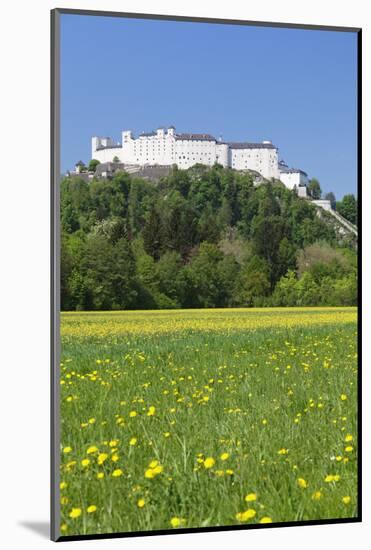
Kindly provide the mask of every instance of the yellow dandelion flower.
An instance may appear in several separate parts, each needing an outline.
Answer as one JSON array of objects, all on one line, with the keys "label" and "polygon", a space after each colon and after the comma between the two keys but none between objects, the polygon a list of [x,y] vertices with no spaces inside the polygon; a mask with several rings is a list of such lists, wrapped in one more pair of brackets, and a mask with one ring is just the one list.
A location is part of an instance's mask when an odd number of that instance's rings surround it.
[{"label": "yellow dandelion flower", "polygon": [[150,479],[154,478],[156,474],[155,474],[153,469],[150,468],[146,470],[144,476],[146,477],[144,478]]},{"label": "yellow dandelion flower", "polygon": [[230,453],[225,452],[221,454],[220,457],[221,460],[224,461],[228,459],[230,455],[228,454]]},{"label": "yellow dandelion flower", "polygon": [[347,400],[347,395],[345,394],[341,394],[340,399],[343,401]]},{"label": "yellow dandelion flower", "polygon": [[118,440],[116,439],[111,439],[113,440],[109,441],[109,445],[112,449],[112,447],[117,447],[118,444]]},{"label": "yellow dandelion flower", "polygon": [[178,517],[172,517],[170,521],[171,526],[174,528],[180,527],[184,525],[186,520],[184,518]]},{"label": "yellow dandelion flower", "polygon": [[246,510],[247,511],[237,513],[236,516],[235,516],[238,521],[243,522],[247,521],[254,518],[256,514],[256,510],[250,508]]},{"label": "yellow dandelion flower", "polygon": [[288,449],[284,448],[280,448],[282,449],[278,450],[278,454],[280,455],[284,455],[288,454]]},{"label": "yellow dandelion flower", "polygon": [[234,473],[235,472],[231,469],[227,469],[226,472],[227,475],[233,475]]},{"label": "yellow dandelion flower", "polygon": [[137,412],[136,411],[132,411],[128,414],[130,415],[128,416],[132,418],[137,416]]},{"label": "yellow dandelion flower", "polygon": [[98,448],[95,446],[90,446],[87,450],[87,454],[93,454],[97,452],[98,452]]},{"label": "yellow dandelion flower", "polygon": [[96,419],[94,418],[90,418],[88,421],[89,424],[94,424],[96,421]]},{"label": "yellow dandelion flower", "polygon": [[72,447],[68,446],[63,448],[63,453],[66,454],[70,453],[72,451]]},{"label": "yellow dandelion flower", "polygon": [[64,481],[63,480],[60,484],[60,489],[62,490],[66,488],[67,488],[68,484]]},{"label": "yellow dandelion flower", "polygon": [[62,532],[66,532],[68,528],[67,526],[68,525],[64,523],[64,525],[63,523],[60,527],[60,529]]},{"label": "yellow dandelion flower", "polygon": [[351,434],[347,434],[345,437],[345,442],[349,442],[353,441],[353,436]]},{"label": "yellow dandelion flower", "polygon": [[147,416],[154,416],[155,414],[156,409],[155,408],[154,406],[150,406],[147,413]]},{"label": "yellow dandelion flower", "polygon": [[60,502],[63,505],[67,504],[69,501],[70,500],[66,497],[61,497]]},{"label": "yellow dandelion flower", "polygon": [[345,496],[342,498],[342,502],[347,505],[348,504],[350,503],[351,499],[351,497],[349,496]]},{"label": "yellow dandelion flower", "polygon": [[74,519],[78,518],[81,514],[82,512],[81,508],[72,508],[72,509],[69,514],[69,518],[70,517]]},{"label": "yellow dandelion flower", "polygon": [[158,460],[154,460],[149,463],[149,468],[153,468],[152,469],[159,465],[159,461]]},{"label": "yellow dandelion flower", "polygon": [[89,507],[88,505],[87,512],[89,513],[93,513],[97,510],[97,506],[95,505],[90,505]]},{"label": "yellow dandelion flower", "polygon": [[112,477],[118,477],[122,476],[123,473],[121,469],[115,469],[112,473]]},{"label": "yellow dandelion flower", "polygon": [[353,446],[349,445],[351,446],[346,446],[345,448],[345,452],[352,452],[353,450]]},{"label": "yellow dandelion flower", "polygon": [[206,469],[208,469],[212,468],[215,464],[215,459],[211,457],[207,457],[204,461],[204,463],[203,464]]},{"label": "yellow dandelion flower", "polygon": [[324,480],[327,483],[336,482],[340,480],[340,475],[337,474],[335,475],[330,474],[326,476]]},{"label": "yellow dandelion flower", "polygon": [[320,490],[313,492],[311,499],[312,498],[314,500],[320,500],[322,498],[323,494]]},{"label": "yellow dandelion flower", "polygon": [[138,438],[134,437],[130,439],[129,444],[131,446],[135,446],[137,443],[137,439]]},{"label": "yellow dandelion flower", "polygon": [[103,472],[99,472],[98,474],[97,472],[97,479],[102,479],[104,478],[104,474]]},{"label": "yellow dandelion flower", "polygon": [[299,487],[304,489],[308,487],[308,482],[303,478],[298,478],[297,481],[297,483]]},{"label": "yellow dandelion flower", "polygon": [[144,499],[142,499],[144,498],[140,499],[137,501],[137,505],[139,508],[143,508],[145,505],[146,504]]},{"label": "yellow dandelion flower", "polygon": [[245,501],[248,502],[256,501],[257,499],[257,494],[255,493],[250,493],[245,496]]},{"label": "yellow dandelion flower", "polygon": [[89,466],[90,462],[90,459],[86,458],[85,460],[84,458],[81,462],[81,464],[84,468],[85,467]]},{"label": "yellow dandelion flower", "polygon": [[261,524],[273,523],[272,522],[272,518],[267,516],[263,516],[259,522]]},{"label": "yellow dandelion flower", "polygon": [[171,437],[169,436],[171,435],[170,432],[165,432],[164,435],[165,438]]},{"label": "yellow dandelion flower", "polygon": [[112,462],[117,462],[119,459],[119,455],[116,453],[112,455],[111,458]]},{"label": "yellow dandelion flower", "polygon": [[106,453],[100,453],[98,456],[97,461],[99,465],[103,464],[107,459],[108,458],[108,454]]}]

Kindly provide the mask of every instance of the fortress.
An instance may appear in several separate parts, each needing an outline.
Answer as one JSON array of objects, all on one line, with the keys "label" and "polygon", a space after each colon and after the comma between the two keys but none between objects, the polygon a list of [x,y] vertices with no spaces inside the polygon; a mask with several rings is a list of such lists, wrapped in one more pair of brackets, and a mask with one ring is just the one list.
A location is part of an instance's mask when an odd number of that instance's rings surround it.
[{"label": "fortress", "polygon": [[264,141],[260,143],[244,142],[226,142],[209,134],[177,133],[174,126],[167,128],[159,128],[155,131],[134,137],[130,130],[122,131],[122,143],[116,143],[109,137],[92,137],[92,158],[104,163],[118,162],[127,165],[144,167],[149,166],[170,166],[175,164],[182,169],[186,169],[198,163],[211,166],[216,163],[238,170],[250,170],[256,172],[266,179],[279,179],[290,189],[296,188],[300,196],[306,196],[307,174],[299,169],[290,168],[282,161],[278,161],[278,148],[269,141]]}]

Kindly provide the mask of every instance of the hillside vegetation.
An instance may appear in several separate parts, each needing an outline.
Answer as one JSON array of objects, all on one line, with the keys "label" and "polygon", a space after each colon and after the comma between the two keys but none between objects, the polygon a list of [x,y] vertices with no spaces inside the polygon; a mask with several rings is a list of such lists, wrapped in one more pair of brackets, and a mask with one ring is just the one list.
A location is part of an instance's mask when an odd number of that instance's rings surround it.
[{"label": "hillside vegetation", "polygon": [[338,306],[355,305],[357,298],[357,275],[356,254],[352,237],[340,235],[329,216],[323,215],[308,201],[299,198],[279,183],[254,186],[252,175],[217,166],[210,168],[198,165],[185,171],[174,168],[171,174],[154,184],[120,171],[111,179],[97,179],[89,183],[78,177],[65,177],[61,183],[61,305],[63,310],[99,310],[273,306]]}]

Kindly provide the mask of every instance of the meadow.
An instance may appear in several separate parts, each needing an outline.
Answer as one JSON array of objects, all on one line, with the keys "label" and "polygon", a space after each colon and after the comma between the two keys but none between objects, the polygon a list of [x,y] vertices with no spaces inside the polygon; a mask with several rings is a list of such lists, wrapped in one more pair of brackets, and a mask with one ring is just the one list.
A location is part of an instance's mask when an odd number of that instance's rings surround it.
[{"label": "meadow", "polygon": [[154,311],[78,312],[61,314],[61,458],[60,477],[61,535],[69,535],[285,522],[353,517],[357,515],[357,316],[355,308],[274,308],[268,309],[158,310]]}]

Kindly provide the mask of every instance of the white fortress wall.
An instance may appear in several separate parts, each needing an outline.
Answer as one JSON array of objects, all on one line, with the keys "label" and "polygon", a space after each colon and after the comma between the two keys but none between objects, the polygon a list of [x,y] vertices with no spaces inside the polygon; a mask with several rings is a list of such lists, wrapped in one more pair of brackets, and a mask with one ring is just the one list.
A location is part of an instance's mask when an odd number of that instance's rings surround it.
[{"label": "white fortress wall", "polygon": [[229,147],[227,143],[223,143],[219,142],[216,145],[216,161],[224,167],[228,167],[230,165],[229,158]]},{"label": "white fortress wall", "polygon": [[280,172],[279,178],[286,187],[292,190],[295,186],[299,189],[299,186],[306,186],[308,183],[308,178],[305,173],[299,170],[289,170],[287,171]]}]

